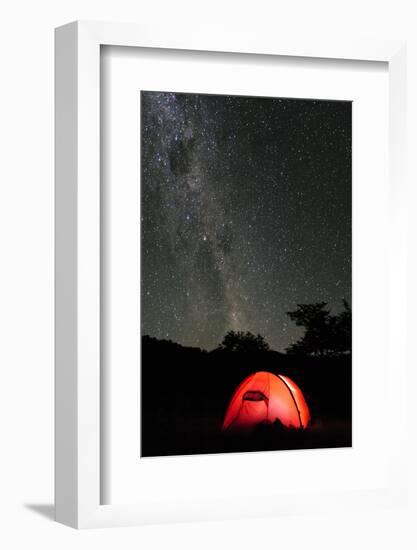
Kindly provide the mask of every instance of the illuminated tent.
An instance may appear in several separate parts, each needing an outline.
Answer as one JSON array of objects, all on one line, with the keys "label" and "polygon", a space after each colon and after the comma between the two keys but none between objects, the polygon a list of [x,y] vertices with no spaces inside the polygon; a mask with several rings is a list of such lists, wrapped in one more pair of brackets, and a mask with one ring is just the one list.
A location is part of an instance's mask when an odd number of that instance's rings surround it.
[{"label": "illuminated tent", "polygon": [[298,386],[288,377],[267,372],[256,372],[245,379],[237,388],[231,400],[224,419],[222,430],[249,429],[260,423],[273,423],[279,420],[285,427],[298,429],[306,428],[310,421],[310,413],[302,392]]}]

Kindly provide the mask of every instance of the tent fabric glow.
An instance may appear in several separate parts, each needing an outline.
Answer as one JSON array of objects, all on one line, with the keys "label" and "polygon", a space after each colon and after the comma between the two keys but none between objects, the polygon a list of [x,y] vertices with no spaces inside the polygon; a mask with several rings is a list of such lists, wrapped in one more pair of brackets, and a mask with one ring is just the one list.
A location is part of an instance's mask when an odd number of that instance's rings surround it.
[{"label": "tent fabric glow", "polygon": [[251,374],[238,386],[231,400],[224,419],[222,430],[237,429],[249,429],[260,423],[273,423],[278,420],[286,427],[300,429],[306,428],[310,421],[310,413],[301,389],[287,376],[277,375],[264,371]]}]

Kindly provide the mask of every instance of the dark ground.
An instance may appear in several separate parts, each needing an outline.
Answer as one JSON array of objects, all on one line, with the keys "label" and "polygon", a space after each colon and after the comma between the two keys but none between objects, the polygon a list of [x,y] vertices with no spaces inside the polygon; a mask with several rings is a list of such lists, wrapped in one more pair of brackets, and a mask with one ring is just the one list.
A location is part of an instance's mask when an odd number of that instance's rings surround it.
[{"label": "dark ground", "polygon": [[[142,341],[142,456],[156,456],[310,448],[349,447],[352,443],[351,417],[352,407],[352,380],[351,355],[336,357],[298,357],[271,351],[265,352],[245,353],[216,350],[208,352],[195,348],[186,348],[174,343],[143,336]],[[276,426],[259,425],[254,432],[246,436],[229,435],[221,432],[222,423],[230,400],[239,383],[248,375],[261,370],[289,376],[302,390],[310,410],[312,424],[305,430],[291,430]]]}]

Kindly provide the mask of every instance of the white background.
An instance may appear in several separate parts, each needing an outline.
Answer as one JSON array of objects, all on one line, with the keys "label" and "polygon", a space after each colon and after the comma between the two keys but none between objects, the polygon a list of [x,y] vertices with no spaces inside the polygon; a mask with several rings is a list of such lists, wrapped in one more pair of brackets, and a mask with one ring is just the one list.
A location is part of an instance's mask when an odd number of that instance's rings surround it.
[{"label": "white background", "polygon": [[[0,129],[1,141],[0,184],[1,263],[0,276],[0,365],[2,376],[0,387],[1,448],[0,459],[0,545],[5,548],[114,548],[179,549],[278,546],[291,550],[297,548],[345,549],[373,547],[383,549],[416,547],[415,509],[352,515],[322,516],[313,512],[308,516],[234,522],[144,527],[80,532],[52,523],[44,514],[50,515],[53,496],[53,27],[75,19],[90,19],[156,23],[162,20],[181,26],[205,23],[248,26],[248,33],[268,27],[270,31],[303,36],[307,33],[333,33],[353,36],[407,38],[409,51],[409,181],[417,182],[415,163],[417,112],[412,98],[417,98],[417,53],[416,18],[412,1],[310,1],[284,2],[211,0],[207,2],[159,1],[144,3],[137,0],[73,0],[69,2],[42,0],[35,2],[16,0],[1,8],[1,44]],[[415,404],[410,404],[410,459],[415,461]],[[416,322],[412,310],[417,305],[415,288],[410,288],[410,337]],[[415,237],[410,270],[410,281],[417,280]],[[417,191],[410,186],[410,214],[417,206]],[[410,396],[417,385],[415,366],[410,371]],[[417,233],[416,215],[411,215],[412,230]],[[414,505],[417,487],[411,470]]]}]

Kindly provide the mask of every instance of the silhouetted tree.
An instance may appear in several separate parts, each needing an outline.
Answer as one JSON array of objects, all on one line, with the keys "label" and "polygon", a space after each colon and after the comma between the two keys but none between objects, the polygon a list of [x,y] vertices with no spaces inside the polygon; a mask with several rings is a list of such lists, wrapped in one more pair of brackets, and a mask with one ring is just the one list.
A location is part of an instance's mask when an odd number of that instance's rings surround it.
[{"label": "silhouetted tree", "polygon": [[343,309],[341,313],[334,317],[334,350],[338,353],[344,353],[351,352],[352,338],[352,312],[349,303],[343,298]]},{"label": "silhouetted tree", "polygon": [[296,325],[305,327],[305,332],[302,338],[290,346],[285,350],[290,354],[297,354],[323,356],[343,354],[351,351],[351,310],[347,301],[343,300],[344,309],[338,316],[331,315],[326,302],[320,302],[313,304],[298,304],[298,308],[295,311],[287,312],[291,320],[295,321]]},{"label": "silhouetted tree", "polygon": [[224,337],[219,349],[224,350],[233,351],[256,352],[265,352],[269,350],[269,346],[264,337],[259,334],[255,335],[250,332],[236,331],[229,331]]},{"label": "silhouetted tree", "polygon": [[325,355],[328,347],[329,327],[329,320],[330,314],[329,310],[325,309],[327,304],[323,302],[312,304],[298,304],[298,308],[294,311],[286,312],[291,320],[295,321],[297,326],[304,326],[306,330],[304,336],[295,343],[288,347],[286,351],[292,354]]}]

